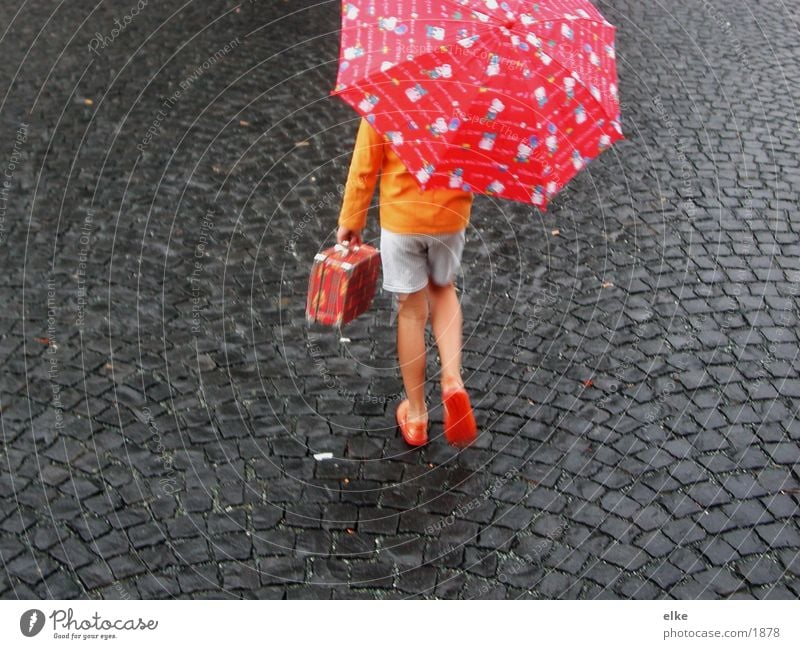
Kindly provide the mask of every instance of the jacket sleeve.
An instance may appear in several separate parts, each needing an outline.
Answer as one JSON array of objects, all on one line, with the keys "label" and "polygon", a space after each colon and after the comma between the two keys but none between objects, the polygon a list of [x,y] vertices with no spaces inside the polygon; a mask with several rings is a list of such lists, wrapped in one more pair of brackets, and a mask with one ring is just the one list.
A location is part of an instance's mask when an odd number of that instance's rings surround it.
[{"label": "jacket sleeve", "polygon": [[357,134],[353,154],[345,187],[339,219],[339,225],[352,230],[362,230],[366,224],[368,209],[370,205],[383,159],[383,139],[371,126],[366,120],[362,117]]}]

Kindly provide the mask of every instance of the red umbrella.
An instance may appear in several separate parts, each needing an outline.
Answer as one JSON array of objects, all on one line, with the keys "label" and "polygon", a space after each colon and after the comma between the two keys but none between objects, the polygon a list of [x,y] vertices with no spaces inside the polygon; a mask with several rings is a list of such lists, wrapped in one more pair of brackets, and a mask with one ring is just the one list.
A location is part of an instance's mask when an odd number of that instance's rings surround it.
[{"label": "red umbrella", "polygon": [[482,0],[352,0],[343,2],[340,65],[334,94],[340,96],[383,134],[422,188],[447,187],[523,201],[545,208],[549,200],[589,161],[622,137],[620,122],[614,42],[615,30],[587,0],[546,0],[541,2]]}]

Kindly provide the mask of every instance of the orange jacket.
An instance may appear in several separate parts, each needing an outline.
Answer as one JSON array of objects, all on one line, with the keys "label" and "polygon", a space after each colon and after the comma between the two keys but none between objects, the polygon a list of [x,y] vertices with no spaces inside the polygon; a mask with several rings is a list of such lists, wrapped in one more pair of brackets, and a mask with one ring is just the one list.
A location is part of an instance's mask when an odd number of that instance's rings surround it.
[{"label": "orange jacket", "polygon": [[415,179],[382,136],[374,130],[368,122],[362,118],[358,130],[352,159],[345,188],[338,224],[352,230],[362,230],[366,223],[368,209],[371,202],[378,176],[381,170],[380,195],[380,226],[392,232],[401,233],[433,234],[455,232],[464,228],[468,225],[473,197],[472,193],[445,188],[435,188],[422,191]]}]

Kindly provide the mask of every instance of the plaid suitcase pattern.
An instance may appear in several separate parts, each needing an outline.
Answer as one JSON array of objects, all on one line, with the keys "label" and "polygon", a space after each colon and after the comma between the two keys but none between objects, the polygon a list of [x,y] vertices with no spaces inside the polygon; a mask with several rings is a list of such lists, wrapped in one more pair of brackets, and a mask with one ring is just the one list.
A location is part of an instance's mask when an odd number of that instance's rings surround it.
[{"label": "plaid suitcase pattern", "polygon": [[308,323],[318,323],[326,325],[340,326],[349,322],[368,309],[375,295],[380,265],[380,252],[375,248],[365,243],[351,247],[338,244],[315,256],[310,276],[306,312]]}]

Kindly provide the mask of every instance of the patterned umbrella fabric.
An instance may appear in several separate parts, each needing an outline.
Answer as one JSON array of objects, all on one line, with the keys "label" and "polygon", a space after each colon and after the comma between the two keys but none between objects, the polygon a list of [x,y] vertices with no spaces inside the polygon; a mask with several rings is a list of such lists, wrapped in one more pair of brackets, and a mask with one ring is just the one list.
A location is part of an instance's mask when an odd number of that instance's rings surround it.
[{"label": "patterned umbrella fabric", "polygon": [[540,2],[483,0],[352,0],[343,2],[340,63],[334,95],[341,97],[383,134],[422,188],[447,187],[532,203],[544,209],[551,198],[590,160],[623,137],[620,122],[614,40],[615,30],[588,0],[553,0]]}]

